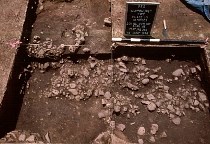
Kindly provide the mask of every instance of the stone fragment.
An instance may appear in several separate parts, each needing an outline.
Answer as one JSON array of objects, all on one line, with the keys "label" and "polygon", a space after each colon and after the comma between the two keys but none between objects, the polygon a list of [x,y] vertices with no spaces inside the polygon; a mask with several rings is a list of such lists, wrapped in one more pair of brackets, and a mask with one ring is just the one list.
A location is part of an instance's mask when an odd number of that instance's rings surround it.
[{"label": "stone fragment", "polygon": [[169,91],[170,88],[169,87],[164,85],[163,88],[165,91]]},{"label": "stone fragment", "polygon": [[153,94],[148,94],[147,97],[148,100],[155,100],[155,98]]},{"label": "stone fragment", "polygon": [[172,122],[176,125],[180,125],[181,121],[182,120],[178,117],[176,117],[172,119]]},{"label": "stone fragment", "polygon": [[111,97],[111,94],[108,90],[104,95],[104,96],[108,101]]},{"label": "stone fragment", "polygon": [[184,69],[178,69],[176,70],[171,74],[176,77],[180,77],[181,75],[185,75],[184,71],[182,70]]},{"label": "stone fragment", "polygon": [[144,144],[144,143],[143,139],[138,139],[138,144]]},{"label": "stone fragment", "polygon": [[49,138],[49,133],[47,132],[45,136],[46,141],[49,143],[51,143],[50,136]]},{"label": "stone fragment", "polygon": [[150,136],[149,140],[151,143],[155,143],[155,137],[154,136]]},{"label": "stone fragment", "polygon": [[124,131],[125,127],[125,125],[123,124],[118,124],[117,127],[118,130],[123,131]]},{"label": "stone fragment", "polygon": [[147,85],[149,83],[149,79],[147,78],[142,80],[142,84]]},{"label": "stone fragment", "polygon": [[167,136],[166,132],[165,131],[160,134],[160,138],[166,138]]},{"label": "stone fragment", "polygon": [[143,58],[142,61],[142,65],[146,65],[146,62]]},{"label": "stone fragment", "polygon": [[31,143],[34,142],[35,142],[35,136],[34,135],[30,135],[26,140],[26,141]]},{"label": "stone fragment", "polygon": [[147,105],[147,109],[151,112],[155,111],[156,109],[156,105],[152,102],[151,102]]},{"label": "stone fragment", "polygon": [[24,134],[20,134],[19,138],[18,139],[20,142],[25,141],[26,137],[26,135]]},{"label": "stone fragment", "polygon": [[145,134],[145,128],[143,127],[139,127],[138,132],[137,130],[137,134],[141,136]]},{"label": "stone fragment", "polygon": [[153,74],[153,75],[148,76],[153,80],[159,77],[158,76],[158,75]]},{"label": "stone fragment", "polygon": [[202,92],[198,92],[199,100],[203,102],[206,101],[207,101],[207,97],[206,94],[205,94]]},{"label": "stone fragment", "polygon": [[139,89],[138,86],[132,84],[128,82],[127,85],[128,88],[135,91]]},{"label": "stone fragment", "polygon": [[193,104],[194,106],[198,106],[199,105],[199,101],[197,100],[195,100]]},{"label": "stone fragment", "polygon": [[76,84],[75,83],[71,83],[70,82],[69,87],[72,89],[76,88]]},{"label": "stone fragment", "polygon": [[194,68],[196,68],[200,71],[201,71],[201,67],[198,65]]},{"label": "stone fragment", "polygon": [[128,60],[128,57],[127,56],[123,56],[122,58],[121,56],[121,60],[125,62],[129,61]]},{"label": "stone fragment", "polygon": [[72,93],[74,96],[78,95],[78,93],[77,89],[68,89],[68,91]]},{"label": "stone fragment", "polygon": [[174,112],[175,110],[173,106],[174,105],[168,105],[167,108],[169,111]]},{"label": "stone fragment", "polygon": [[98,95],[100,96],[104,96],[104,91],[100,89],[99,91],[98,89]]},{"label": "stone fragment", "polygon": [[141,103],[147,105],[151,104],[150,103],[150,101],[148,101],[142,100]]},{"label": "stone fragment", "polygon": [[171,94],[167,93],[165,95],[166,98],[171,100],[173,97]]},{"label": "stone fragment", "polygon": [[59,91],[55,89],[54,90],[53,88],[52,93],[57,96],[59,93]]},{"label": "stone fragment", "polygon": [[190,68],[192,74],[195,74],[196,72],[196,68]]},{"label": "stone fragment", "polygon": [[156,124],[152,124],[150,132],[151,134],[155,135],[158,130],[158,127],[160,127]]}]

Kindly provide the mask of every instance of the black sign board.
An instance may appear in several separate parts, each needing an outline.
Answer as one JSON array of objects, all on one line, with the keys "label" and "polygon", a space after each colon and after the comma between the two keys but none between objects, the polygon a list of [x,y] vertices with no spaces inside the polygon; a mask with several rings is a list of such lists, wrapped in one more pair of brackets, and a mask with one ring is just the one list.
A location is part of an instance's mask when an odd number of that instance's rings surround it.
[{"label": "black sign board", "polygon": [[154,21],[157,9],[160,3],[154,2],[126,2],[126,8],[127,6],[126,14],[125,29],[124,36],[134,37],[149,36],[152,28],[153,22]]}]

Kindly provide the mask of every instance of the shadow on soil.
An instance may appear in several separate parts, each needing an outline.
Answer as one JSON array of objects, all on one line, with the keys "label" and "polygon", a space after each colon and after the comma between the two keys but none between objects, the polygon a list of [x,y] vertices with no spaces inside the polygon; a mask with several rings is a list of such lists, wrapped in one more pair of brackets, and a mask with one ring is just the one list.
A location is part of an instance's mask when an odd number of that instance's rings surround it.
[{"label": "shadow on soil", "polygon": [[[18,119],[22,104],[24,95],[24,91],[28,80],[30,76],[30,72],[25,69],[24,69],[29,63],[25,49],[27,49],[23,46],[18,48],[17,53],[15,57],[15,59],[9,81],[8,82],[7,89],[5,93],[4,99],[3,99],[0,111],[0,137],[2,137],[7,133],[15,129],[16,125]],[[35,12],[37,7],[38,0],[29,0],[26,16],[26,19],[23,26],[23,30],[21,38],[21,42],[23,42],[23,44],[27,44],[29,42],[31,33],[31,27],[34,22],[36,18]],[[30,8],[34,6],[34,9]]]}]

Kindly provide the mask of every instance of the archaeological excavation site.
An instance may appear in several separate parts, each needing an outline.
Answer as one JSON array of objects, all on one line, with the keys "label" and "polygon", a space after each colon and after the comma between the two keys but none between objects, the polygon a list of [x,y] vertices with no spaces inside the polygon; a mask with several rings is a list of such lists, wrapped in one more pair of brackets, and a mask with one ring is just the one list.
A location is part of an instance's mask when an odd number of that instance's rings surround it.
[{"label": "archaeological excavation site", "polygon": [[[210,87],[210,48],[208,40],[210,36],[210,8],[210,1],[195,0],[191,2],[187,0],[96,0],[15,0],[11,1],[1,0],[0,5],[0,47],[0,143],[35,143],[39,144],[50,143],[85,144],[210,144],[210,113],[209,109]],[[203,1],[196,5],[195,1]]]}]

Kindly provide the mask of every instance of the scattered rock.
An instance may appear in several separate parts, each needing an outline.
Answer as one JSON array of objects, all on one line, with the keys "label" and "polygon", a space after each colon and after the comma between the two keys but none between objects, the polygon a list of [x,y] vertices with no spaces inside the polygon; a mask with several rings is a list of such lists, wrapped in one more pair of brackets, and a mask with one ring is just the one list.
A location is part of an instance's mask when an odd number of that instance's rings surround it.
[{"label": "scattered rock", "polygon": [[154,75],[150,75],[150,78],[154,80],[154,79],[158,78],[158,75],[152,74]]},{"label": "scattered rock", "polygon": [[207,97],[206,94],[202,93],[203,92],[198,92],[199,100],[203,102],[206,101],[207,101]]},{"label": "scattered rock", "polygon": [[46,141],[49,143],[51,143],[50,136],[49,138],[49,133],[47,131],[47,134],[45,136]]},{"label": "scattered rock", "polygon": [[128,88],[135,91],[139,89],[137,86],[132,84],[128,82],[127,85]]},{"label": "scattered rock", "polygon": [[146,62],[143,58],[142,61],[142,65],[146,65]]},{"label": "scattered rock", "polygon": [[152,102],[149,101],[146,101],[142,100],[141,103],[147,105],[148,105]]},{"label": "scattered rock", "polygon": [[123,124],[118,124],[117,127],[118,130],[123,131],[124,131],[125,127],[125,125]]},{"label": "scattered rock", "polygon": [[55,89],[54,90],[53,88],[52,93],[57,96],[58,94],[59,96],[59,91]]},{"label": "scattered rock", "polygon": [[74,96],[78,95],[78,93],[77,89],[68,89],[68,91],[72,93]]},{"label": "scattered rock", "polygon": [[35,136],[34,135],[30,135],[26,140],[28,142],[32,142],[30,143],[35,142]]},{"label": "scattered rock", "polygon": [[165,95],[166,98],[171,100],[173,97],[171,94],[167,93]]},{"label": "scattered rock", "polygon": [[18,139],[20,142],[25,141],[26,137],[26,135],[24,134],[20,134],[19,138]]},{"label": "scattered rock", "polygon": [[137,134],[141,136],[145,134],[145,128],[143,127],[139,127],[138,132],[137,130]]},{"label": "scattered rock", "polygon": [[160,138],[166,138],[167,136],[166,132],[165,131],[160,134]]},{"label": "scattered rock", "polygon": [[155,111],[156,109],[156,105],[152,102],[151,102],[147,105],[147,109],[151,112]]},{"label": "scattered rock", "polygon": [[196,72],[196,68],[190,68],[192,74],[195,74]]},{"label": "scattered rock", "polygon": [[151,143],[155,143],[155,137],[154,136],[150,136],[149,140]]},{"label": "scattered rock", "polygon": [[148,94],[147,96],[148,100],[155,100],[155,98],[153,94]]},{"label": "scattered rock", "polygon": [[111,97],[111,94],[108,90],[104,95],[104,96],[108,101]]},{"label": "scattered rock", "polygon": [[142,80],[142,84],[147,85],[149,83],[149,79],[147,78]]},{"label": "scattered rock", "polygon": [[180,77],[181,75],[185,75],[184,71],[182,70],[184,69],[178,69],[176,70],[171,74],[176,77]]},{"label": "scattered rock", "polygon": [[150,132],[151,134],[155,135],[158,130],[158,125],[156,124],[152,124]]},{"label": "scattered rock", "polygon": [[197,100],[195,100],[193,104],[194,106],[198,106],[199,105],[199,101]]},{"label": "scattered rock", "polygon": [[144,144],[144,143],[143,139],[138,139],[138,144]]},{"label": "scattered rock", "polygon": [[176,117],[172,119],[172,122],[176,125],[180,125],[181,121],[182,120],[178,117]]}]

